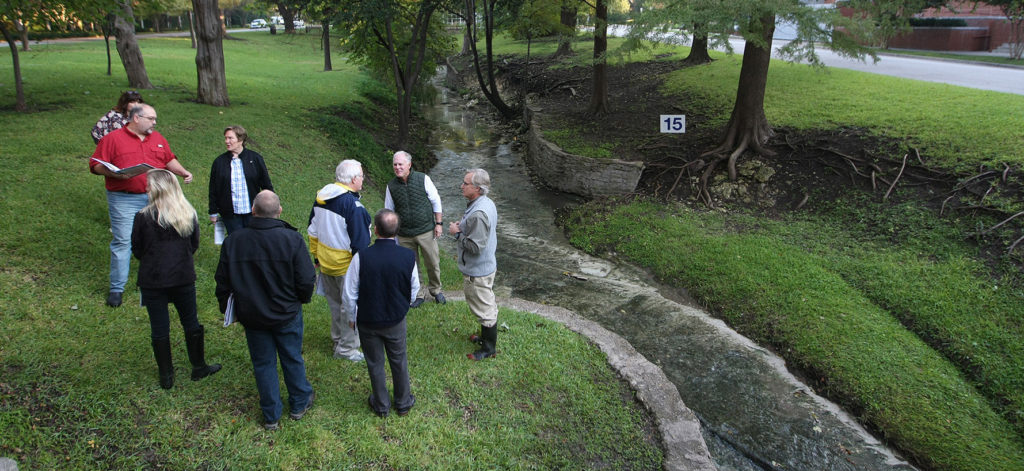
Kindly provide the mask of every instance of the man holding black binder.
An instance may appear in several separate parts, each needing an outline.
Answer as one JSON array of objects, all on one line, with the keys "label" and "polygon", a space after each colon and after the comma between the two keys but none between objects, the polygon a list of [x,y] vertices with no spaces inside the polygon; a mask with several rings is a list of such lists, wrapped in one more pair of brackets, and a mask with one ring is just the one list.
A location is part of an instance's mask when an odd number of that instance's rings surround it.
[{"label": "man holding black binder", "polygon": [[104,176],[110,221],[113,238],[111,242],[110,283],[106,305],[116,308],[122,304],[122,295],[130,270],[132,228],[135,214],[148,204],[145,170],[137,173],[130,168],[143,164],[156,168],[164,168],[183,178],[184,183],[191,183],[193,176],[177,160],[165,138],[154,130],[157,114],[152,106],[145,104],[135,104],[128,109],[128,125],[108,134],[99,141],[90,161],[90,173]]}]

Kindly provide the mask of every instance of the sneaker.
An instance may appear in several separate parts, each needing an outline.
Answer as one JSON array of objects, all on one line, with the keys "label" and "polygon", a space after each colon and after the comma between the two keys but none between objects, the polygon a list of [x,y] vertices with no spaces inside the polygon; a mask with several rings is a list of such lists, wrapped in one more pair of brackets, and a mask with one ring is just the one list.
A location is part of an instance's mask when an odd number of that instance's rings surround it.
[{"label": "sneaker", "polygon": [[123,293],[121,292],[110,291],[106,300],[106,305],[112,307],[118,307],[122,305],[122,297]]},{"label": "sneaker", "polygon": [[446,299],[443,293],[439,292],[438,293],[434,295],[435,302],[438,304],[446,304]]},{"label": "sneaker", "polygon": [[348,360],[354,362],[360,362],[364,361],[364,354],[358,351],[353,354],[347,356],[336,353],[334,355],[334,359],[343,359]]},{"label": "sneaker", "polygon": [[292,411],[289,415],[292,420],[300,420],[305,414],[313,405],[316,397],[315,390],[311,395],[309,400],[305,408],[299,411]]},{"label": "sneaker", "polygon": [[268,422],[263,425],[264,429],[268,431],[275,431],[279,429],[279,423],[280,422],[277,421],[273,422]]},{"label": "sneaker", "polygon": [[417,298],[410,304],[410,308],[417,308],[425,302],[425,298]]}]

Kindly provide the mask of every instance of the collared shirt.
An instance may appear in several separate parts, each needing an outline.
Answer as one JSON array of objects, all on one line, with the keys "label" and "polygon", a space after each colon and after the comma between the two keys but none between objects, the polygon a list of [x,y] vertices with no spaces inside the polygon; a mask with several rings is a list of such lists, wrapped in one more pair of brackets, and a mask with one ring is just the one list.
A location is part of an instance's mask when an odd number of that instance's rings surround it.
[{"label": "collared shirt", "polygon": [[231,189],[233,213],[237,215],[248,214],[252,211],[249,205],[250,201],[245,176],[242,162],[238,155],[233,155],[231,161]]},{"label": "collared shirt", "polygon": [[[155,130],[141,139],[126,126],[107,135],[98,143],[92,157],[112,164],[120,168],[125,168],[144,163],[148,164],[156,168],[166,168],[168,162],[176,158],[170,149],[166,139]],[[144,173],[126,180],[109,177],[105,177],[106,189],[111,191],[141,194],[146,192],[146,176]],[[91,173],[96,173],[92,167],[97,164],[89,159],[89,168]]]}]

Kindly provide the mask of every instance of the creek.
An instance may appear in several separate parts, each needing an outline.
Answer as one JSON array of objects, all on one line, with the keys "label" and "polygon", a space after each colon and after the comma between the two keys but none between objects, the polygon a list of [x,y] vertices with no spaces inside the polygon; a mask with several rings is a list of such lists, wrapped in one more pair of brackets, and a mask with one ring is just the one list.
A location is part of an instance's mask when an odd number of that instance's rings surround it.
[{"label": "creek", "polygon": [[[563,307],[595,322],[628,340],[641,354],[661,368],[676,387],[686,405],[701,419],[702,433],[717,467],[724,470],[792,470],[915,469],[862,428],[853,418],[790,373],[780,357],[740,335],[688,299],[684,291],[661,286],[645,272],[630,265],[594,257],[572,248],[553,218],[557,209],[582,202],[578,197],[548,190],[534,183],[520,155],[526,147],[495,132],[486,124],[487,119],[440,85],[438,102],[423,111],[436,127],[431,147],[439,162],[429,173],[443,200],[446,222],[460,218],[466,202],[458,189],[467,168],[482,167],[489,172],[492,184],[489,196],[495,201],[499,216],[495,294]],[[445,237],[441,243],[442,249],[454,254],[452,239]]]}]

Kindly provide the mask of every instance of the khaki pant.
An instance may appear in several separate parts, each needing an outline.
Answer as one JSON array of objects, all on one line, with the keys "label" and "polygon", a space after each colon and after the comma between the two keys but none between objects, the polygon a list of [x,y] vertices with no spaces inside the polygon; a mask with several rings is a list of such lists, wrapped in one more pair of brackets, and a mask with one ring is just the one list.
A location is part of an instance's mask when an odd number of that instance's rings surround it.
[{"label": "khaki pant", "polygon": [[[434,238],[434,232],[432,230],[413,237],[398,236],[398,241],[399,245],[413,250],[416,255],[417,263],[422,253],[423,262],[420,266],[426,269],[428,283],[421,285],[420,293],[416,293],[418,298],[425,298],[424,289],[432,296],[441,292],[439,252],[437,241]],[[421,275],[420,280],[424,279]]]},{"label": "khaki pant", "polygon": [[493,289],[493,284],[495,277],[495,272],[489,275],[480,277],[473,277],[464,275],[464,292],[466,300],[471,312],[478,317],[480,324],[484,327],[494,327],[497,321],[498,310]]},{"label": "khaki pant", "polygon": [[342,304],[342,297],[344,282],[344,276],[332,276],[321,273],[318,275],[322,278],[325,295],[331,314],[331,323],[330,330],[335,356],[351,357],[359,352],[360,341],[357,330],[350,328],[348,324],[349,320],[348,315]]}]

